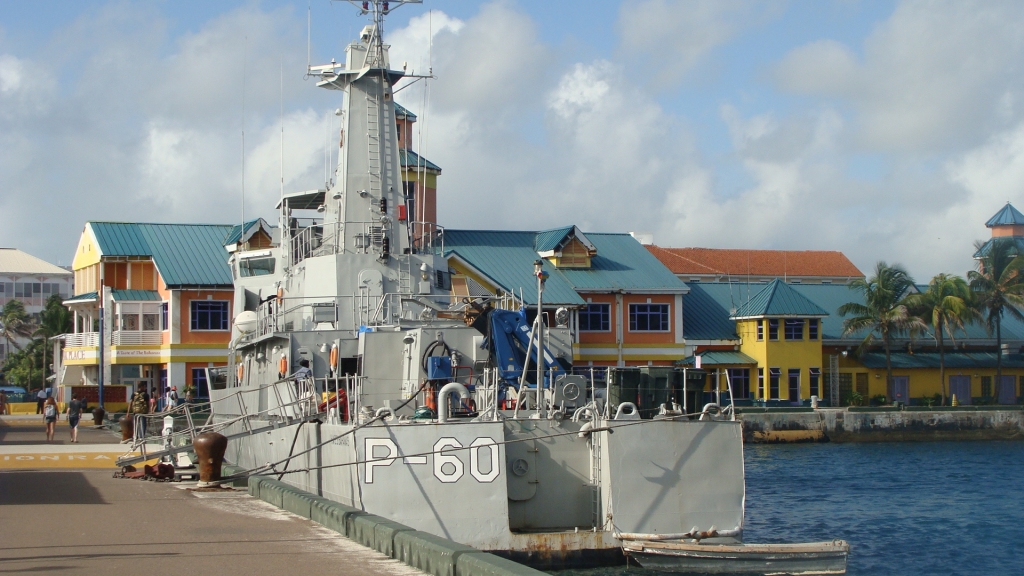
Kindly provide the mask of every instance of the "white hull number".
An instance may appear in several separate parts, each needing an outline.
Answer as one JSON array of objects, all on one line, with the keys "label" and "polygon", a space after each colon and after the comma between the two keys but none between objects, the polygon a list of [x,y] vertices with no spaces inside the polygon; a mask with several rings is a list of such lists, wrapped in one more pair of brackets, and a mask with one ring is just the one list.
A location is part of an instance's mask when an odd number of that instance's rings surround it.
[{"label": "white hull number", "polygon": [[[465,475],[467,458],[470,475],[479,483],[492,483],[499,476],[499,452],[497,443],[494,439],[487,437],[475,438],[466,450],[460,441],[451,437],[442,437],[435,442],[431,451],[433,475],[442,483],[455,483]],[[365,438],[365,470],[364,483],[373,484],[375,468],[391,466],[400,457],[406,465],[428,465],[428,455],[401,457],[395,441],[390,438]]]}]

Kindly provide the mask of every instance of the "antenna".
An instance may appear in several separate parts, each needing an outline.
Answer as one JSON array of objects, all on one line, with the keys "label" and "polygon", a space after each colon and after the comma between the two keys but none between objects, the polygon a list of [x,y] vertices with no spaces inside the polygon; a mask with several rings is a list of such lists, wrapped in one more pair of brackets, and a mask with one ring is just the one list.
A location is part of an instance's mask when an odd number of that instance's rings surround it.
[{"label": "antenna", "polygon": [[280,68],[280,189],[281,199],[284,195],[284,136],[283,91],[283,56],[282,54]]},{"label": "antenna", "polygon": [[243,55],[243,71],[242,94],[242,108],[241,153],[241,218],[242,232],[244,236],[245,216],[245,119],[245,92],[247,76],[247,36],[245,36]]},{"label": "antenna", "polygon": [[307,72],[310,68],[311,64],[311,1],[307,6]]}]

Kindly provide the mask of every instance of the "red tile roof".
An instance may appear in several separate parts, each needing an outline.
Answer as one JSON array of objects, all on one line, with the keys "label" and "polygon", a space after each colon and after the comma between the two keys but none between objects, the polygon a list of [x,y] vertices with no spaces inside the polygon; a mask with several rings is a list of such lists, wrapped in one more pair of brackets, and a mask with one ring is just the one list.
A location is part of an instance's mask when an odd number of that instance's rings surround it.
[{"label": "red tile roof", "polygon": [[864,277],[863,273],[841,252],[813,250],[799,251],[696,248],[666,248],[648,245],[648,250],[676,275],[715,275],[777,277],[793,276],[798,277],[826,277],[839,278]]}]

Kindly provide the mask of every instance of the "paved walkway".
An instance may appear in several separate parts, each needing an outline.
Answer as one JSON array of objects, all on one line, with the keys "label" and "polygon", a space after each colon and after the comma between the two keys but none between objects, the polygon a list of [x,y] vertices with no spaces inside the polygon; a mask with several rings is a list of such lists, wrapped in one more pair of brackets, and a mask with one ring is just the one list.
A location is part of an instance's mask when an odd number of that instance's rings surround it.
[{"label": "paved walkway", "polygon": [[128,451],[128,446],[120,444],[120,433],[93,426],[91,419],[79,423],[78,444],[70,443],[70,430],[65,417],[57,422],[54,442],[47,442],[42,416],[27,416],[0,416],[0,470],[26,468],[101,468],[114,469],[117,458]]},{"label": "paved walkway", "polygon": [[[23,469],[0,471],[0,573],[46,573],[75,575],[146,574],[269,574],[422,575],[418,571],[349,540],[306,519],[295,516],[238,491],[218,493],[186,491],[190,484],[114,479],[110,470],[55,470]],[[0,451],[10,448],[0,443]]]}]

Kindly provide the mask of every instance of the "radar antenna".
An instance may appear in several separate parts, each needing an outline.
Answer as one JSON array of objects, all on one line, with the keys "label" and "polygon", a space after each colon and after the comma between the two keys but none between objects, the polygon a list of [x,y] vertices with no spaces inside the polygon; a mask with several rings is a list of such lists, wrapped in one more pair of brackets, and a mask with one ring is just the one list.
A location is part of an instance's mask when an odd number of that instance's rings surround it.
[{"label": "radar antenna", "polygon": [[385,63],[382,40],[384,27],[384,18],[392,11],[405,4],[421,4],[423,0],[346,0],[351,4],[359,8],[361,16],[370,14],[373,24],[371,36],[367,42],[371,47],[365,66],[372,68],[383,67]]}]

